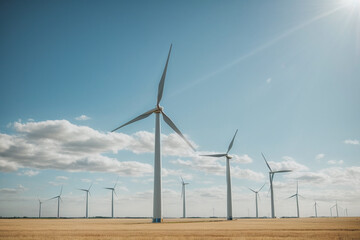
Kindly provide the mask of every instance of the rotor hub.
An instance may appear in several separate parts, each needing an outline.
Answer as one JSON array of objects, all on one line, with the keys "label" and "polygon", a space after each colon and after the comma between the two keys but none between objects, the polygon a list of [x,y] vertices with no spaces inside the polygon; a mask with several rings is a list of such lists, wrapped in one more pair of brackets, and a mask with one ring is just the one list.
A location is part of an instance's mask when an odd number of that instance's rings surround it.
[{"label": "rotor hub", "polygon": [[163,107],[159,105],[157,105],[157,109],[153,112],[157,113],[161,113],[163,111]]}]

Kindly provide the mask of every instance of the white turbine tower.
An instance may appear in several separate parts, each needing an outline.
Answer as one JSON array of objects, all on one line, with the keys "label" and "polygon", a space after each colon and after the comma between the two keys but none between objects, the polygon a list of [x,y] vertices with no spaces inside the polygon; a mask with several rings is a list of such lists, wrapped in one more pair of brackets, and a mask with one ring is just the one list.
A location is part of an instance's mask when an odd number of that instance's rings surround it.
[{"label": "white turbine tower", "polygon": [[271,217],[274,218],[275,218],[275,212],[274,199],[273,182],[274,175],[277,173],[291,172],[293,170],[287,170],[273,171],[269,165],[263,153],[262,154],[262,155],[264,159],[266,164],[270,171],[269,172],[270,185],[271,195]]},{"label": "white turbine tower", "polygon": [[49,199],[50,200],[57,198],[58,202],[57,214],[57,218],[61,217],[60,216],[60,199],[62,202],[61,196],[63,188],[62,186],[61,189],[61,190],[59,195]]},{"label": "white turbine tower", "polygon": [[171,44],[169,51],[165,67],[158,87],[158,91],[157,102],[156,107],[144,113],[124,124],[117,128],[111,131],[113,132],[127,125],[143,119],[148,117],[154,112],[156,116],[155,125],[155,146],[154,169],[154,184],[153,207],[153,222],[157,223],[162,221],[162,203],[161,190],[162,186],[161,179],[161,137],[160,130],[161,132],[160,119],[160,113],[163,117],[163,120],[195,151],[195,148],[191,144],[184,136],[168,116],[164,113],[163,108],[159,105],[162,98],[167,69],[168,64],[172,46]]},{"label": "white turbine tower", "polygon": [[112,191],[112,197],[111,212],[111,218],[114,218],[114,192],[117,197],[117,195],[115,190],[118,180],[118,178],[114,186],[115,187],[109,188],[104,188]]},{"label": "white turbine tower", "polygon": [[43,202],[39,200],[41,199],[38,199],[39,203],[39,218],[41,218],[41,214],[42,204]]},{"label": "white turbine tower", "polygon": [[232,214],[232,206],[231,185],[230,166],[230,162],[229,162],[232,157],[229,155],[228,154],[231,149],[238,130],[236,130],[236,131],[231,142],[230,143],[228,149],[226,153],[219,154],[203,155],[200,156],[216,157],[226,157],[226,173],[227,191],[227,220],[231,220],[233,219]]},{"label": "white turbine tower", "polygon": [[315,200],[314,207],[315,211],[315,215],[316,219],[318,217],[317,210],[318,205],[319,206]]},{"label": "white turbine tower", "polygon": [[256,218],[258,218],[258,194],[265,185],[264,183],[263,186],[257,191],[254,190],[250,188],[248,189],[255,193],[255,197],[256,209]]},{"label": "white turbine tower", "polygon": [[186,218],[186,201],[185,190],[185,186],[189,184],[190,183],[185,183],[182,177],[181,176],[182,184],[182,189],[181,196],[183,199],[183,218]]},{"label": "white turbine tower", "polygon": [[299,218],[300,217],[299,212],[299,202],[298,198],[299,196],[303,197],[299,194],[298,193],[298,181],[297,183],[297,187],[296,194],[293,195],[287,198],[289,198],[296,197],[297,211],[297,218]]},{"label": "white turbine tower", "polygon": [[91,196],[90,191],[90,190],[93,184],[92,183],[88,189],[79,189],[77,190],[84,191],[86,194],[86,218],[88,218],[88,199],[89,193]]}]

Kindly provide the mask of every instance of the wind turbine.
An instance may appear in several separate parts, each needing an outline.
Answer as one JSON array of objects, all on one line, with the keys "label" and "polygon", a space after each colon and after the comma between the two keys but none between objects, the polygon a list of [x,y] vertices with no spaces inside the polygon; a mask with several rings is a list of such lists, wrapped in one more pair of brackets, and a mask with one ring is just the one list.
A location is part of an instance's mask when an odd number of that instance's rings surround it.
[{"label": "wind turbine", "polygon": [[160,119],[160,113],[163,117],[163,120],[195,151],[195,148],[191,144],[184,136],[168,116],[164,113],[163,108],[159,105],[162,98],[167,69],[168,63],[172,47],[171,43],[166,63],[158,88],[157,102],[156,107],[144,113],[124,124],[111,131],[113,132],[125,126],[148,117],[154,112],[156,116],[155,125],[155,146],[154,169],[154,184],[153,207],[153,222],[162,222],[162,207],[161,186],[162,188],[161,179],[161,137],[160,130],[161,132]]},{"label": "wind turbine", "polygon": [[273,183],[273,179],[275,174],[278,173],[290,172],[293,170],[285,170],[273,171],[269,165],[263,153],[262,154],[262,155],[264,159],[266,164],[270,171],[269,172],[270,185],[271,195],[271,214],[272,218],[275,218],[275,211],[274,200]]},{"label": "wind turbine", "polygon": [[229,159],[233,158],[229,155],[228,154],[231,149],[238,130],[236,130],[236,131],[231,142],[230,143],[228,149],[226,153],[216,154],[206,155],[202,155],[200,156],[217,157],[226,157],[226,172],[227,190],[227,220],[231,220],[233,219],[232,214],[232,205],[231,186],[230,165]]},{"label": "wind turbine", "polygon": [[185,186],[189,184],[190,183],[185,183],[182,177],[181,176],[182,184],[182,191],[181,196],[183,199],[183,218],[186,218],[186,212],[185,197]]},{"label": "wind turbine", "polygon": [[297,183],[297,187],[296,194],[293,195],[288,198],[296,197],[297,211],[297,218],[299,218],[300,217],[299,212],[299,203],[298,198],[299,196],[303,197],[299,194],[298,193],[298,181]]},{"label": "wind turbine", "polygon": [[261,192],[261,189],[265,186],[265,182],[264,185],[257,191],[254,190],[250,188],[248,189],[255,193],[255,197],[256,207],[256,218],[258,218],[258,194],[260,190]]},{"label": "wind turbine", "polygon": [[89,193],[91,196],[90,191],[90,190],[93,184],[92,183],[88,189],[78,189],[78,190],[86,192],[86,218],[88,218],[88,199]]},{"label": "wind turbine", "polygon": [[41,218],[41,212],[42,204],[43,202],[39,200],[41,199],[38,199],[39,203],[39,218]]},{"label": "wind turbine", "polygon": [[336,211],[337,217],[339,217],[338,210],[338,205],[336,200],[336,204],[330,208],[331,214],[332,217],[332,210],[335,206],[336,207]]},{"label": "wind turbine", "polygon": [[62,185],[61,190],[59,195],[49,199],[50,200],[57,198],[58,202],[57,217],[57,218],[61,217],[59,216],[60,210],[60,199],[62,202],[61,196],[63,188],[63,187]]},{"label": "wind turbine", "polygon": [[114,192],[117,197],[117,195],[115,190],[118,180],[118,178],[114,186],[115,187],[109,188],[104,188],[112,191],[112,198],[111,213],[111,217],[114,218]]},{"label": "wind turbine", "polygon": [[316,201],[315,202],[314,206],[315,212],[315,217],[317,218],[318,217],[317,213],[317,209],[318,205]]}]

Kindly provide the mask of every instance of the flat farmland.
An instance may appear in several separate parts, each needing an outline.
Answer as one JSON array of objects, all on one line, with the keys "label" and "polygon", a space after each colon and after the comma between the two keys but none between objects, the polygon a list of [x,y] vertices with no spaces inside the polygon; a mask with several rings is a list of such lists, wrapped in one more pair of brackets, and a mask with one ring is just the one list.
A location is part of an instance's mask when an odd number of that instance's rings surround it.
[{"label": "flat farmland", "polygon": [[226,221],[222,219],[165,219],[164,223],[156,224],[151,223],[151,219],[0,219],[0,240],[52,239],[110,239],[215,239],[312,239],[316,240],[321,239],[360,239],[360,218],[304,218],[302,219],[241,219],[230,221]]}]

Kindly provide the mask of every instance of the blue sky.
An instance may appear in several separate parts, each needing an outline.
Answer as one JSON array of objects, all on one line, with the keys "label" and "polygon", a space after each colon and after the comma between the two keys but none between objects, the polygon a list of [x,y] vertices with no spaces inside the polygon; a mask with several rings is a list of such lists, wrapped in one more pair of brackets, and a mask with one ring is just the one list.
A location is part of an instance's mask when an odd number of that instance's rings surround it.
[{"label": "blue sky", "polygon": [[[0,2],[0,80],[0,216],[36,216],[38,209],[37,198],[44,200],[57,195],[63,185],[62,216],[81,216],[85,214],[84,193],[76,190],[94,183],[90,206],[90,216],[110,216],[110,194],[103,187],[111,187],[119,176],[114,216],[152,216],[152,181],[154,116],[125,127],[111,135],[109,131],[155,106],[158,86],[170,44],[173,43],[162,102],[165,111],[180,129],[197,147],[197,153],[224,152],[237,128],[239,131],[231,153],[235,156],[232,163],[233,208],[235,217],[255,215],[254,196],[247,188],[260,188],[268,179],[267,169],[261,156],[262,151],[275,169],[292,168],[293,173],[276,176],[275,182],[276,216],[295,216],[295,202],[284,198],[294,194],[297,179],[302,196],[301,216],[314,215],[312,206],[315,200],[320,202],[319,215],[330,215],[329,208],[337,202],[353,216],[360,214],[360,208],[356,203],[360,196],[360,127],[360,112],[358,108],[360,100],[360,2],[347,0],[321,1],[257,1],[4,1]],[[200,158],[162,122],[163,144],[163,217],[177,217],[182,215],[180,175],[191,184],[187,186],[188,216],[210,216],[214,207],[216,216],[226,216],[225,159]],[[270,201],[267,184],[261,195],[260,215],[270,216]],[[56,216],[56,201],[49,201],[44,204],[43,216]]]}]

